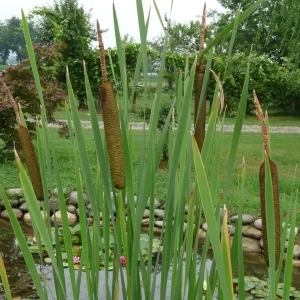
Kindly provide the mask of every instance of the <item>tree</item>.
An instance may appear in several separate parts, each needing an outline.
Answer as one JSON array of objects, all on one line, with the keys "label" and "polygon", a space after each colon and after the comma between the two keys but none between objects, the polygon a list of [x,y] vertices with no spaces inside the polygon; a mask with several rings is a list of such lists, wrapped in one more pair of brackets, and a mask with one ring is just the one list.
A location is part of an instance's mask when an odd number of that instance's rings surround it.
[{"label": "tree", "polygon": [[77,0],[58,0],[54,2],[53,6],[47,6],[38,7],[33,10],[33,15],[39,31],[39,38],[46,43],[56,43],[61,45],[60,52],[62,55],[62,59],[58,69],[58,78],[61,83],[65,83],[66,79],[65,74],[66,70],[67,65],[70,71],[70,76],[75,93],[80,102],[81,107],[85,105],[85,89],[82,62],[90,56],[91,50],[91,43],[95,35],[90,19],[90,13],[84,10],[83,6],[80,6]]},{"label": "tree", "polygon": [[[249,53],[253,44],[253,51],[260,55],[268,54],[271,59],[278,62],[283,62],[286,56],[298,64],[300,61],[299,51],[295,50],[299,47],[300,28],[299,13],[300,5],[298,0],[266,0],[255,10],[251,16],[244,21],[243,25],[238,28],[234,46],[234,53]],[[228,10],[224,13],[220,13],[212,12],[210,16],[214,17],[214,21],[210,26],[211,30],[216,33],[226,24],[235,18],[239,6],[241,3],[241,10],[244,11],[253,3],[253,0],[217,0]],[[230,35],[222,42],[222,47],[217,47],[217,53],[222,53],[224,49],[228,49],[228,44],[230,40]]]},{"label": "tree", "polygon": [[[14,16],[0,23],[0,58],[2,64],[6,64],[8,58],[10,53],[16,53],[17,61],[20,62],[27,57],[26,52],[26,45],[22,28],[22,23],[21,19]],[[29,29],[31,33],[33,41],[36,41],[36,33],[34,25],[32,22],[29,22]]]}]

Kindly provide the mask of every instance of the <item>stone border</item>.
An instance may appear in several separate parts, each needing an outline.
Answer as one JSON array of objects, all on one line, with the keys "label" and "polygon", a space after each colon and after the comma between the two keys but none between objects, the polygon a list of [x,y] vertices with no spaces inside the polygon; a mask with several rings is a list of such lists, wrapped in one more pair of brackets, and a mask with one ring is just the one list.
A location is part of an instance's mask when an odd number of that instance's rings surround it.
[{"label": "stone border", "polygon": [[[257,219],[255,220],[253,216],[247,214],[243,214],[242,219],[243,249],[244,253],[263,253],[262,227],[262,219]],[[20,187],[15,189],[10,189],[6,191],[9,201],[18,220],[23,220],[26,224],[31,225],[31,219],[24,196],[23,191]],[[77,191],[71,191],[65,188],[64,191],[67,207],[69,225],[74,226],[79,220],[78,198]],[[154,234],[159,235],[161,234],[163,225],[164,209],[164,203],[157,200],[155,200],[155,208],[154,212],[155,216],[154,229]],[[62,226],[61,214],[59,207],[58,192],[56,188],[52,192],[53,198],[49,198],[50,214],[51,214],[50,219],[54,223],[54,214],[55,214],[58,225]],[[235,224],[238,219],[238,215],[230,217],[228,224],[228,230],[232,241],[235,231]],[[89,223],[92,224],[93,220],[91,213],[91,206],[89,202],[88,195],[84,192],[83,197],[86,207],[87,215]],[[145,232],[149,226],[149,217],[150,213],[148,209],[150,205],[148,205],[144,212],[144,213],[141,225]],[[300,246],[295,243],[293,252],[294,256],[294,266],[300,267]],[[208,226],[206,222],[203,222],[199,231],[199,241],[203,242],[206,236]],[[5,209],[4,203],[0,198],[0,217],[4,219],[9,219],[7,212]],[[291,234],[289,227],[287,231],[285,250],[287,249],[289,238]],[[187,229],[187,218],[188,208],[186,205],[185,210],[185,219],[184,228]],[[299,229],[295,227],[295,238],[299,233]],[[45,216],[43,211],[40,212]],[[136,195],[134,201],[137,200]],[[39,202],[41,207],[42,207],[41,202]],[[222,215],[222,208],[221,210],[221,217]],[[102,220],[100,224],[101,227]]]}]

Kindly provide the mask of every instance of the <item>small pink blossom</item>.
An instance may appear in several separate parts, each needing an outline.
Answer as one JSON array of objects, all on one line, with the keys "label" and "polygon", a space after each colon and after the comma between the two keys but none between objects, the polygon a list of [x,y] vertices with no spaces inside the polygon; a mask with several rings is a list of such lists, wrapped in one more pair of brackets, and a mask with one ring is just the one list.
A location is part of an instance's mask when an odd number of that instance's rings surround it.
[{"label": "small pink blossom", "polygon": [[121,256],[120,259],[121,264],[124,269],[126,266],[126,260],[125,256]]},{"label": "small pink blossom", "polygon": [[73,259],[74,264],[79,264],[80,262],[80,257],[76,256],[74,256]]}]

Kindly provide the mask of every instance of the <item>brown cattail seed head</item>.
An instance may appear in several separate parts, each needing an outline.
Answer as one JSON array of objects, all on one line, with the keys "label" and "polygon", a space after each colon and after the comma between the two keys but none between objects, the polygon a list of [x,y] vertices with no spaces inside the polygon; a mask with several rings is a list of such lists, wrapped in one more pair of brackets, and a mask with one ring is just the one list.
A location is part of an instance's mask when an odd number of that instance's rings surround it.
[{"label": "brown cattail seed head", "polygon": [[117,104],[112,84],[111,82],[106,82],[101,85],[100,90],[101,106],[102,110],[105,133],[110,167],[112,179],[115,188],[119,189],[123,189],[125,185],[125,166],[121,132],[120,127]]}]

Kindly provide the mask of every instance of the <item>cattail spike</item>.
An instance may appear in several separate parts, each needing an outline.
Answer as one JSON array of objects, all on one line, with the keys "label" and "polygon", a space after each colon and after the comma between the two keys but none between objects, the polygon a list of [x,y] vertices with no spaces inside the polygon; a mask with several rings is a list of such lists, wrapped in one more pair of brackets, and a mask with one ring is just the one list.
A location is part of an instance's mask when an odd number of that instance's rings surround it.
[{"label": "cattail spike", "polygon": [[202,23],[200,33],[200,54],[202,54],[204,50],[205,39],[206,23],[206,1],[204,4],[202,19]]},{"label": "cattail spike", "polygon": [[102,34],[99,22],[97,19],[97,31],[98,39],[100,54],[100,62],[101,66],[102,80],[104,83],[108,81],[107,74],[106,66],[105,53],[104,42],[103,44]]},{"label": "cattail spike", "polygon": [[262,132],[263,142],[264,150],[269,158],[270,158],[270,151],[268,133],[267,128],[263,112],[259,101],[256,94],[255,90],[253,90],[254,102],[254,103],[256,110],[256,114],[261,124],[261,128]]}]

